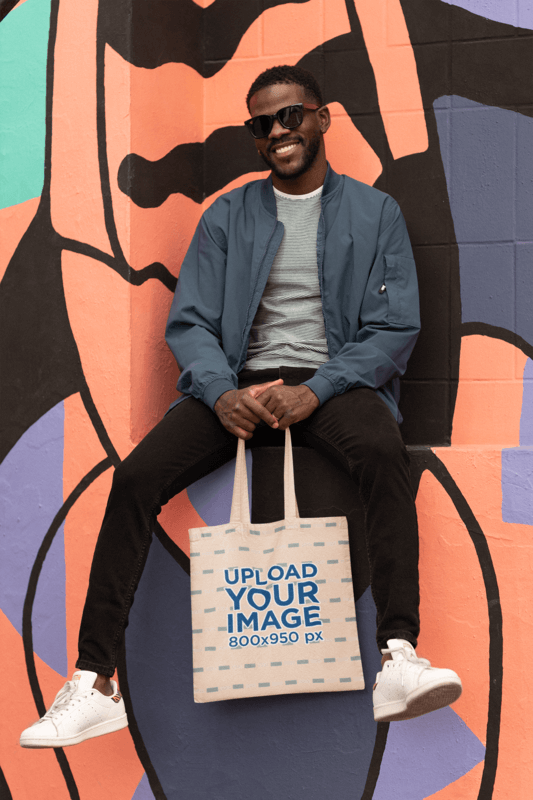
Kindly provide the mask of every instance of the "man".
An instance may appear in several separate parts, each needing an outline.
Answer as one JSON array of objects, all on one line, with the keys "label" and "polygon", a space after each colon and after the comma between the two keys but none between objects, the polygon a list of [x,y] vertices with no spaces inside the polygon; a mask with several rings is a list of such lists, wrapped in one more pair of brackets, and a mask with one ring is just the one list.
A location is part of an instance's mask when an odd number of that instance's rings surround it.
[{"label": "man", "polygon": [[397,204],[388,195],[332,171],[326,160],[324,136],[331,122],[318,85],[312,74],[295,67],[275,67],[258,76],[246,98],[251,117],[246,123],[259,153],[272,172],[268,180],[252,182],[219,198],[203,216],[184,261],[167,327],[167,342],[182,368],[178,387],[184,395],[117,469],[95,553],[80,632],[78,670],[44,717],[20,736],[25,747],[62,747],[127,726],[126,713],[112,677],[134,593],[144,565],[156,516],[170,498],[235,455],[236,437],[263,443],[291,425],[295,438],[326,454],[351,475],[364,504],[372,590],[377,608],[377,640],[384,657],[374,692],[374,714],[377,721],[407,719],[446,705],[459,697],[462,683],[452,670],[435,669],[414,653],[419,630],[418,535],[415,506],[409,480],[408,457],[398,429],[398,378],[404,371],[419,330],[416,272],[405,224]]}]

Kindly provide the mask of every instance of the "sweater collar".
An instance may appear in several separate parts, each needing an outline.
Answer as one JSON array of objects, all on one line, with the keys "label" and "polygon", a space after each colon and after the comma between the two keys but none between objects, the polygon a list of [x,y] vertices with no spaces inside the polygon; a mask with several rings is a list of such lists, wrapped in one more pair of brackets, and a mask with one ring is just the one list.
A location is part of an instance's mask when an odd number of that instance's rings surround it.
[{"label": "sweater collar", "polygon": [[[273,216],[277,217],[277,210],[271,174],[263,182],[261,188],[261,196],[262,202],[266,210]],[[342,176],[337,173],[333,170],[328,162],[327,170],[323,186],[322,201],[324,203],[328,195],[332,194],[340,184]]]}]

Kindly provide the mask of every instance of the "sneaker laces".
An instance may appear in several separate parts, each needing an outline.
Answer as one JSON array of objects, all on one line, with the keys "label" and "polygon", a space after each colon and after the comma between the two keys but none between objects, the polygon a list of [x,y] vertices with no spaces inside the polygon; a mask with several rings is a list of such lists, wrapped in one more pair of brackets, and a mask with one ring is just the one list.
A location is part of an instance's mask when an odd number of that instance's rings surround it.
[{"label": "sneaker laces", "polygon": [[403,688],[405,672],[409,669],[409,664],[413,664],[423,669],[431,669],[431,664],[429,660],[424,658],[418,657],[413,649],[404,646],[404,647],[392,649],[382,649],[382,654],[387,654],[391,655],[395,652],[400,652],[403,657],[399,662],[392,659],[392,665],[400,665],[401,679],[401,684]]},{"label": "sneaker laces", "polygon": [[75,681],[67,681],[63,687],[58,693],[49,710],[42,716],[40,721],[47,719],[51,721],[55,724],[55,719],[61,716],[67,711],[68,707],[76,703],[80,702],[87,697],[92,690],[88,690],[84,692],[77,691],[79,684]]}]

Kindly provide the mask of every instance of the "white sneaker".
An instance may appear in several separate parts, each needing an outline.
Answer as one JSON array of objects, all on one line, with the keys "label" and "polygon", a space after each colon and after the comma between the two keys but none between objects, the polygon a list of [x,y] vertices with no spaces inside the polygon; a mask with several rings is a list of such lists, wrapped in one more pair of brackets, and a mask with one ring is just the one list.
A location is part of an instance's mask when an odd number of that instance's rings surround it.
[{"label": "white sneaker", "polygon": [[116,683],[112,680],[113,696],[105,696],[93,687],[98,673],[90,671],[77,671],[58,693],[52,705],[42,718],[21,733],[20,746],[29,748],[63,747],[76,744],[91,738],[116,731],[128,726],[128,722],[123,699],[117,689]]},{"label": "white sneaker", "polygon": [[414,649],[408,641],[393,639],[387,641],[388,649],[382,650],[382,654],[391,654],[393,660],[388,660],[383,664],[381,672],[377,674],[373,695],[374,718],[377,722],[405,720],[417,717],[451,704],[461,696],[462,686],[459,676],[452,670],[432,667],[428,659],[418,658]]}]

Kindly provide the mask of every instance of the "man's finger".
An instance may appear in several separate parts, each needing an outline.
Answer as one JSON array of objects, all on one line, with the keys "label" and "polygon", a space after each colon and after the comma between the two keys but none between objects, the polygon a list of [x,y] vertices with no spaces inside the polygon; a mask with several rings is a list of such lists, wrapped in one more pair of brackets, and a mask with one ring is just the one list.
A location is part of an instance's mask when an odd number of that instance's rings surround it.
[{"label": "man's finger", "polygon": [[250,411],[270,426],[276,428],[278,427],[278,420],[260,403],[250,395],[244,395],[242,401]]},{"label": "man's finger", "polygon": [[265,391],[271,387],[274,386],[283,384],[283,379],[277,379],[277,380],[256,385],[249,387],[249,395],[255,398],[259,396]]}]

